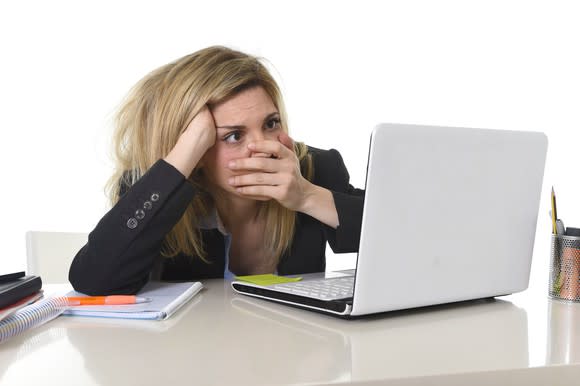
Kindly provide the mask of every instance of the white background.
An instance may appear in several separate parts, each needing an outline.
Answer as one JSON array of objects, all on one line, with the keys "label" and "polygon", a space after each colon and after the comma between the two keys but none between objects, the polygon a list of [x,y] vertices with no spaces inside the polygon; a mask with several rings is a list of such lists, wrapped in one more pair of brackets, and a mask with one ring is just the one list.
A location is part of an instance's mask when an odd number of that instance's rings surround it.
[{"label": "white background", "polygon": [[[0,273],[25,269],[25,230],[90,231],[108,208],[103,187],[112,169],[109,156],[112,115],[124,95],[134,83],[152,69],[209,45],[222,44],[269,59],[281,84],[289,112],[292,137],[316,147],[339,149],[343,155],[355,186],[363,187],[370,130],[378,121],[541,131],[546,132],[550,141],[533,270],[547,276],[549,229],[549,186],[556,185],[560,215],[567,225],[580,225],[580,150],[580,41],[580,8],[575,1],[401,1],[397,2],[289,1],[230,1],[179,2],[167,1],[102,1],[98,2],[58,1],[25,1],[0,3],[0,107],[1,148],[0,231],[1,238]],[[352,257],[329,257],[329,267],[351,266]]]}]

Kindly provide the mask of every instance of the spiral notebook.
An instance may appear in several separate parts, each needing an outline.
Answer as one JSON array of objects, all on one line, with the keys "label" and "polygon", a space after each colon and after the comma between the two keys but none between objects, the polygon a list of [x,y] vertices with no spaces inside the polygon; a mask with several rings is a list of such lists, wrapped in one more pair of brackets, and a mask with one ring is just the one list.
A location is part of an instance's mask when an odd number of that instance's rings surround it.
[{"label": "spiral notebook", "polygon": [[62,314],[67,306],[67,302],[65,298],[61,297],[47,297],[18,310],[4,319],[0,321],[0,343],[27,330],[41,325],[52,320]]},{"label": "spiral notebook", "polygon": [[[140,296],[151,298],[151,302],[138,304],[126,305],[81,306],[73,306],[64,311],[63,315],[111,318],[162,320],[167,319],[195,296],[203,287],[200,282],[183,282],[179,283],[161,282],[150,282],[137,294]],[[84,294],[72,291],[65,296],[84,296]]]}]

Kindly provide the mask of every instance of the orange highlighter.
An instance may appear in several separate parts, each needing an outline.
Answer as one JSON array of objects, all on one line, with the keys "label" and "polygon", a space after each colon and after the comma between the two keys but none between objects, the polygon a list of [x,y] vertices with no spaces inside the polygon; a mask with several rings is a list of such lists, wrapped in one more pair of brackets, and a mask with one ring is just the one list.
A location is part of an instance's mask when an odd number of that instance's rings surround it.
[{"label": "orange highlighter", "polygon": [[77,305],[125,305],[145,303],[152,301],[150,298],[140,297],[133,295],[111,295],[109,296],[96,296],[74,297],[66,297],[68,304],[72,306]]}]

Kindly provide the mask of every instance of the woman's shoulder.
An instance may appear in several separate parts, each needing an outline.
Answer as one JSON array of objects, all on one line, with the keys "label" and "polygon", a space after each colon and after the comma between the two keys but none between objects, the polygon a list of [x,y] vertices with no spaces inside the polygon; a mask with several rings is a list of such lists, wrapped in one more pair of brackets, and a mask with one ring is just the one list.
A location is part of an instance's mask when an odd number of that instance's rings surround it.
[{"label": "woman's shoulder", "polygon": [[325,167],[335,167],[337,163],[344,165],[342,158],[339,152],[335,149],[322,149],[310,146],[307,146],[308,152],[312,157],[314,166]]},{"label": "woman's shoulder", "polygon": [[312,182],[317,185],[331,189],[340,186],[349,181],[349,175],[341,155],[336,149],[331,149],[327,150],[314,147],[308,145],[308,151],[312,158],[314,177]]},{"label": "woman's shoulder", "polygon": [[309,153],[318,155],[322,155],[334,153],[338,153],[339,152],[335,149],[323,149],[315,147],[310,145],[306,145],[307,149],[308,149]]}]

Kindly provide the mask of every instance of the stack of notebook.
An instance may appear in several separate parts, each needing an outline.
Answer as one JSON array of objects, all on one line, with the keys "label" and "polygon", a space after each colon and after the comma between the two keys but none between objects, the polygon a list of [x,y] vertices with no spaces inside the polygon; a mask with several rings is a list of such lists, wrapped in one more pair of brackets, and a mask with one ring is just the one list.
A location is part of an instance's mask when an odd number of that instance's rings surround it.
[{"label": "stack of notebook", "polygon": [[[107,297],[90,297],[73,291],[63,296],[49,296],[42,299],[41,280],[39,276],[26,276],[22,273],[0,276],[0,310],[0,344],[14,336],[30,329],[41,325],[63,314],[74,316],[91,316],[113,318],[166,320],[196,295],[203,287],[200,282],[149,282],[139,293],[140,297],[146,296],[146,302],[138,303],[131,302],[113,305],[101,303]],[[88,306],[79,305],[79,297],[91,298]]]},{"label": "stack of notebook", "polygon": [[0,320],[4,319],[19,309],[34,302],[42,297],[42,282],[40,277],[31,275],[25,276],[25,272],[18,272],[0,276]]}]

